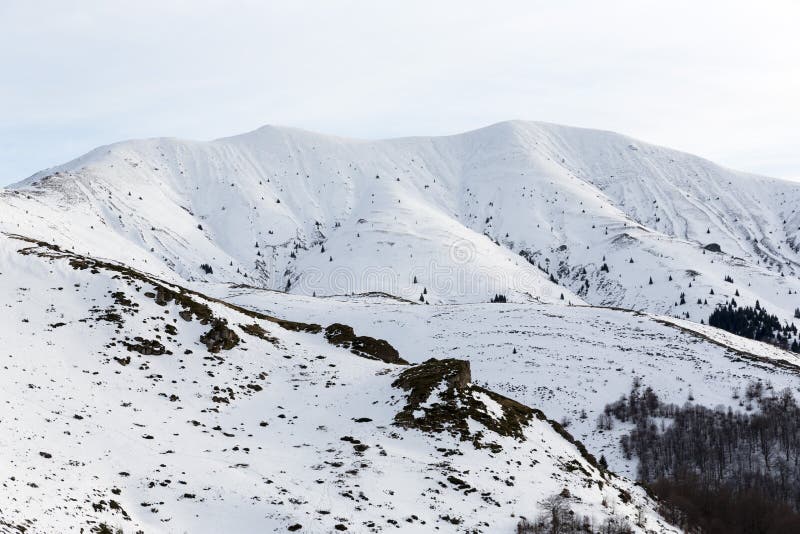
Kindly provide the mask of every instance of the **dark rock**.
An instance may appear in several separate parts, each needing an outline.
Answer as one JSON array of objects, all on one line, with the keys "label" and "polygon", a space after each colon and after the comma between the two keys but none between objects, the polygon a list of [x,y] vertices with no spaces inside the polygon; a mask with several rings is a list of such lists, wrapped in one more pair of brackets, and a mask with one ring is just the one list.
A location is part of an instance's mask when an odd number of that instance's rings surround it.
[{"label": "dark rock", "polygon": [[161,306],[164,306],[173,299],[173,293],[162,286],[159,286],[156,288],[155,303]]},{"label": "dark rock", "polygon": [[329,343],[344,348],[348,348],[355,354],[370,359],[378,360],[387,363],[405,365],[409,363],[400,357],[398,351],[392,346],[387,341],[366,336],[356,336],[352,327],[339,323],[335,323],[328,326],[325,330],[325,337]]},{"label": "dark rock", "polygon": [[213,353],[217,353],[223,350],[229,350],[235,347],[239,343],[240,339],[236,333],[228,327],[226,321],[219,319],[215,319],[212,323],[212,328],[207,332],[201,336],[200,341],[205,344],[209,352]]},{"label": "dark rock", "polygon": [[[468,361],[453,359],[431,359],[421,364],[415,365],[402,372],[392,385],[407,392],[406,404],[400,412],[395,415],[394,424],[404,428],[415,428],[425,432],[436,433],[447,432],[464,440],[472,441],[477,448],[488,447],[493,450],[502,448],[497,443],[484,441],[486,437],[482,431],[473,433],[470,429],[469,420],[477,421],[491,431],[503,436],[510,436],[524,441],[524,429],[533,416],[539,416],[536,411],[513,400],[472,384],[470,365]],[[479,399],[482,393],[501,406],[504,414],[499,417],[489,414],[484,402]],[[435,389],[439,393],[436,403],[429,404],[429,399]]]},{"label": "dark rock", "polygon": [[137,352],[143,355],[162,355],[166,353],[166,349],[163,344],[156,340],[143,339],[143,338],[137,336],[134,340],[136,343],[121,342],[126,346],[129,351]]}]

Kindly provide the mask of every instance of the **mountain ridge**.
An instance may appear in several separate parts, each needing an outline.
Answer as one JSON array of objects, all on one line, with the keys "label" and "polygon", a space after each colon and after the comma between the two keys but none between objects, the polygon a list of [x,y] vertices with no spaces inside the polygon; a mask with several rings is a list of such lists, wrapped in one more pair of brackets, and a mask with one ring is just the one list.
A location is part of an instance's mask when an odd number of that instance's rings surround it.
[{"label": "mountain ridge", "polygon": [[617,131],[593,127],[574,126],[545,121],[522,119],[507,119],[460,132],[434,135],[405,135],[389,137],[362,137],[344,136],[283,124],[267,123],[248,131],[205,140],[178,136],[162,136],[129,138],[98,146],[87,152],[63,163],[48,167],[36,172],[28,177],[1,187],[7,189],[23,187],[31,180],[76,164],[94,153],[124,145],[151,142],[169,142],[205,144],[222,143],[255,136],[267,132],[287,135],[292,134],[357,143],[388,143],[402,141],[430,140],[456,138],[477,134],[481,132],[518,125],[529,125],[612,136],[629,141],[693,157],[731,172],[751,177],[787,182],[799,182],[800,178],[770,176],[718,164],[712,160],[681,149],[647,142]]},{"label": "mountain ridge", "polygon": [[[698,272],[705,291],[734,297],[722,280],[727,275],[765,287],[775,282],[796,293],[794,277],[800,270],[800,215],[794,207],[800,199],[795,183],[724,169],[705,159],[652,145],[612,132],[522,121],[506,121],[461,134],[433,137],[409,137],[372,141],[334,137],[293,128],[265,126],[248,133],[207,142],[157,138],[103,146],[71,162],[36,174],[0,194],[5,211],[30,210],[17,198],[24,194],[40,200],[46,221],[62,219],[56,234],[34,224],[33,235],[78,244],[93,254],[113,258],[121,249],[132,253],[118,259],[191,281],[208,278],[318,295],[383,291],[406,299],[439,302],[483,302],[496,293],[508,293],[512,299],[534,299],[612,305],[701,319],[711,311],[689,301],[682,310],[676,303],[689,284],[649,295],[628,279],[643,268],[623,264],[644,253],[645,271],[672,277],[682,272]],[[787,320],[793,319],[794,301],[759,288],[752,295]],[[439,268],[467,280],[456,290],[434,276]],[[103,226],[103,239],[119,243],[105,251],[86,231]],[[390,281],[359,280],[368,267],[376,266]],[[704,245],[718,245],[723,269],[706,256]],[[200,264],[208,264],[215,274],[201,272]],[[600,269],[604,264],[613,268],[618,276]],[[117,221],[135,218],[123,229]],[[20,230],[6,223],[5,231]]]},{"label": "mountain ridge", "polygon": [[515,121],[452,136],[362,141],[273,127],[209,142],[159,138],[110,144],[0,192],[0,299],[7,312],[0,339],[7,358],[0,384],[10,399],[0,407],[10,491],[0,495],[0,532],[72,529],[162,532],[239,530],[338,531],[511,531],[557,504],[594,530],[644,533],[678,532],[663,519],[659,502],[633,481],[636,463],[619,448],[631,425],[624,421],[599,423],[605,406],[643,384],[667,402],[750,410],[739,392],[759,382],[772,392],[795,388],[800,359],[785,343],[766,344],[702,324],[714,308],[731,300],[768,310],[787,323],[794,320],[800,281],[798,185],[726,170],[705,160],[606,132]]},{"label": "mountain ridge", "polygon": [[[0,236],[0,294],[8,298],[25,294],[25,302],[9,310],[5,322],[17,327],[0,333],[8,358],[2,379],[4,390],[14,393],[0,411],[5,427],[3,452],[10,474],[0,500],[0,532],[46,532],[70,528],[90,531],[213,532],[232,527],[245,532],[276,530],[380,532],[402,526],[410,532],[428,532],[434,526],[443,532],[513,530],[519,514],[533,513],[537,506],[528,500],[531,491],[546,496],[570,488],[574,507],[596,523],[633,517],[665,532],[674,532],[655,511],[656,505],[643,489],[601,467],[581,443],[545,414],[473,383],[468,361],[445,358],[413,362],[385,361],[369,351],[383,341],[347,337],[349,327],[287,321],[157,279],[123,265],[64,251],[56,246],[22,236]],[[386,478],[404,483],[387,488]]]}]

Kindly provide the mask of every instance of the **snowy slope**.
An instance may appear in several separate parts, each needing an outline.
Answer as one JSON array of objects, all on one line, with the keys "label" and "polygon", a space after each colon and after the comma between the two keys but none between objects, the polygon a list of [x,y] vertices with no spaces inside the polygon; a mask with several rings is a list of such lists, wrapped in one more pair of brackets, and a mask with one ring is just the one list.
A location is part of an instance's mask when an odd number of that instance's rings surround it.
[{"label": "snowy slope", "polygon": [[[737,393],[752,379],[797,390],[798,356],[700,324],[717,304],[735,296],[739,304],[759,304],[789,322],[798,306],[798,184],[726,170],[700,158],[605,132],[518,121],[447,137],[362,141],[273,127],[210,142],[155,139],[113,144],[0,191],[0,304],[6,312],[0,332],[3,439],[0,448],[7,474],[0,497],[0,533],[21,526],[44,532],[98,528],[101,523],[135,532],[283,531],[298,524],[304,531],[512,532],[520,516],[534,517],[547,496],[569,490],[570,507],[600,523],[613,515],[644,522],[636,531],[672,532],[655,514],[655,504],[629,480],[597,469],[591,456],[553,421],[563,421],[594,455],[605,454],[613,471],[630,476],[636,468],[618,453],[623,425],[600,431],[594,422],[604,405],[629,392],[634,377],[653,387],[663,400],[743,407]],[[509,304],[487,303],[497,293],[507,295]]]},{"label": "snowy slope", "polygon": [[786,388],[799,393],[800,356],[760,342],[745,339],[714,328],[672,318],[598,307],[558,307],[534,304],[482,304],[421,306],[378,297],[316,299],[251,289],[220,286],[211,291],[228,301],[269,313],[281,313],[284,317],[345,322],[360,330],[388,340],[413,363],[430,358],[463,358],[470,361],[475,375],[482,385],[531,405],[540,407],[554,419],[570,421],[569,429],[597,455],[604,454],[613,470],[634,477],[636,464],[622,458],[618,439],[626,428],[621,426],[611,433],[598,429],[596,422],[605,405],[629,393],[635,378],[652,387],[661,398],[682,405],[691,395],[698,404],[714,407],[721,405],[742,411],[741,394],[753,379],[772,385],[776,392]]},{"label": "snowy slope", "polygon": [[361,355],[340,346],[344,341],[309,323],[288,323],[211,299],[120,265],[61,251],[45,244],[3,235],[0,239],[0,289],[5,317],[0,336],[3,357],[0,454],[4,468],[4,491],[0,492],[0,532],[57,532],[100,529],[101,524],[131,532],[257,532],[299,530],[303,532],[378,532],[400,528],[405,532],[512,532],[520,515],[535,515],[543,498],[568,489],[572,508],[599,523],[609,516],[644,519],[638,531],[674,532],[654,514],[654,503],[633,483],[597,469],[589,456],[543,414],[473,384],[466,365],[450,359],[413,366],[386,363],[372,358],[393,359],[392,350],[377,340],[349,339]]},{"label": "snowy slope", "polygon": [[[640,309],[698,320],[739,290],[741,304],[753,304],[757,298],[770,311],[790,321],[796,302],[800,187],[796,183],[734,172],[697,157],[605,132],[515,120],[456,136],[366,141],[337,138],[287,128],[267,127],[239,136],[205,143],[163,139],[125,142],[103,147],[60,167],[44,171],[0,194],[0,227],[7,231],[22,232],[99,256],[113,258],[175,280],[231,281],[295,293],[324,295],[382,291],[411,300],[434,302],[485,302],[496,293],[506,293],[513,301],[568,301]],[[213,275],[202,271],[202,263],[213,267]],[[722,252],[703,249],[714,242]]]}]

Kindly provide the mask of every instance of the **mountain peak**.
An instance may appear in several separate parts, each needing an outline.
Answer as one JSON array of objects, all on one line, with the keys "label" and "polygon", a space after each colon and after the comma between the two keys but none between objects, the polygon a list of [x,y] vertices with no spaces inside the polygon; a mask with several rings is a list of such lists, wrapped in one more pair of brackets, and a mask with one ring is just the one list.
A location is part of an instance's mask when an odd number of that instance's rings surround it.
[{"label": "mountain peak", "polygon": [[[158,138],[110,144],[0,192],[0,294],[8,312],[0,339],[6,353],[0,387],[10,392],[5,414],[11,491],[0,494],[0,504],[22,528],[48,531],[124,521],[126,530],[160,526],[163,532],[265,529],[323,531],[396,529],[425,532],[524,530],[542,502],[554,502],[567,515],[607,531],[674,532],[643,489],[611,473],[609,466],[634,476],[635,463],[618,451],[628,425],[613,425],[605,405],[639,387],[643,378],[676,406],[695,398],[736,408],[746,378],[789,387],[800,364],[795,319],[800,283],[800,185],[733,172],[696,157],[606,132],[524,121],[508,121],[457,135],[364,141],[275,126],[209,142]],[[707,325],[735,327],[737,314],[761,317],[757,342]],[[210,508],[221,521],[207,522],[201,512]],[[637,520],[630,529],[618,513]],[[404,481],[390,491],[385,480]]]},{"label": "mountain peak", "polygon": [[[800,215],[786,210],[799,194],[793,183],[735,173],[697,157],[643,143],[615,133],[515,119],[457,135],[365,141],[329,136],[295,128],[267,125],[245,134],[206,142],[164,138],[127,141],[101,147],[69,163],[38,174],[9,190],[35,193],[44,222],[31,233],[52,239],[52,220],[64,221],[59,230],[67,240],[106,258],[127,250],[124,261],[184,280],[211,278],[279,290],[321,295],[379,291],[417,302],[482,302],[502,293],[514,300],[640,306],[641,294],[626,280],[599,274],[602,266],[617,258],[619,275],[632,276],[643,267],[666,273],[684,264],[684,270],[709,274],[708,288],[717,287],[721,262],[701,252],[711,242],[732,257],[744,258],[765,281],[781,273],[772,264],[800,273],[800,257],[791,244],[797,237]],[[675,298],[667,291],[648,297],[652,311],[676,313]],[[789,300],[769,295],[773,309],[790,319],[794,306]],[[31,208],[3,196],[5,214]],[[435,274],[437,265],[463,280],[455,285]],[[375,267],[386,270],[386,280],[360,274]],[[770,212],[753,206],[787,206]],[[199,268],[205,263],[214,268],[211,276]],[[432,258],[435,264],[419,265],[420,258]],[[641,255],[635,267],[628,261]],[[766,229],[753,236],[752,228]]]}]

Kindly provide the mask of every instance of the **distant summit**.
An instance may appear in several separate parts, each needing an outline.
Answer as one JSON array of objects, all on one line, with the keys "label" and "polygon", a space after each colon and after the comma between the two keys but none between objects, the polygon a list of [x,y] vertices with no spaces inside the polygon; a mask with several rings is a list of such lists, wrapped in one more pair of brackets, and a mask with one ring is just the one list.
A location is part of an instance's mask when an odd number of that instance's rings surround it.
[{"label": "distant summit", "polygon": [[[177,281],[227,282],[314,296],[382,292],[415,302],[436,303],[486,302],[500,293],[513,302],[531,301],[622,306],[700,321],[738,289],[745,304],[759,300],[766,310],[792,320],[800,261],[800,187],[793,182],[732,171],[695,156],[656,146],[611,132],[524,121],[509,121],[457,135],[374,140],[345,139],[282,126],[265,126],[248,133],[207,142],[162,138],[127,141],[100,147],[68,163],[36,174],[0,193],[0,229],[11,232],[24,228],[33,236],[123,262]],[[737,280],[736,288],[724,281],[727,275]]]}]

